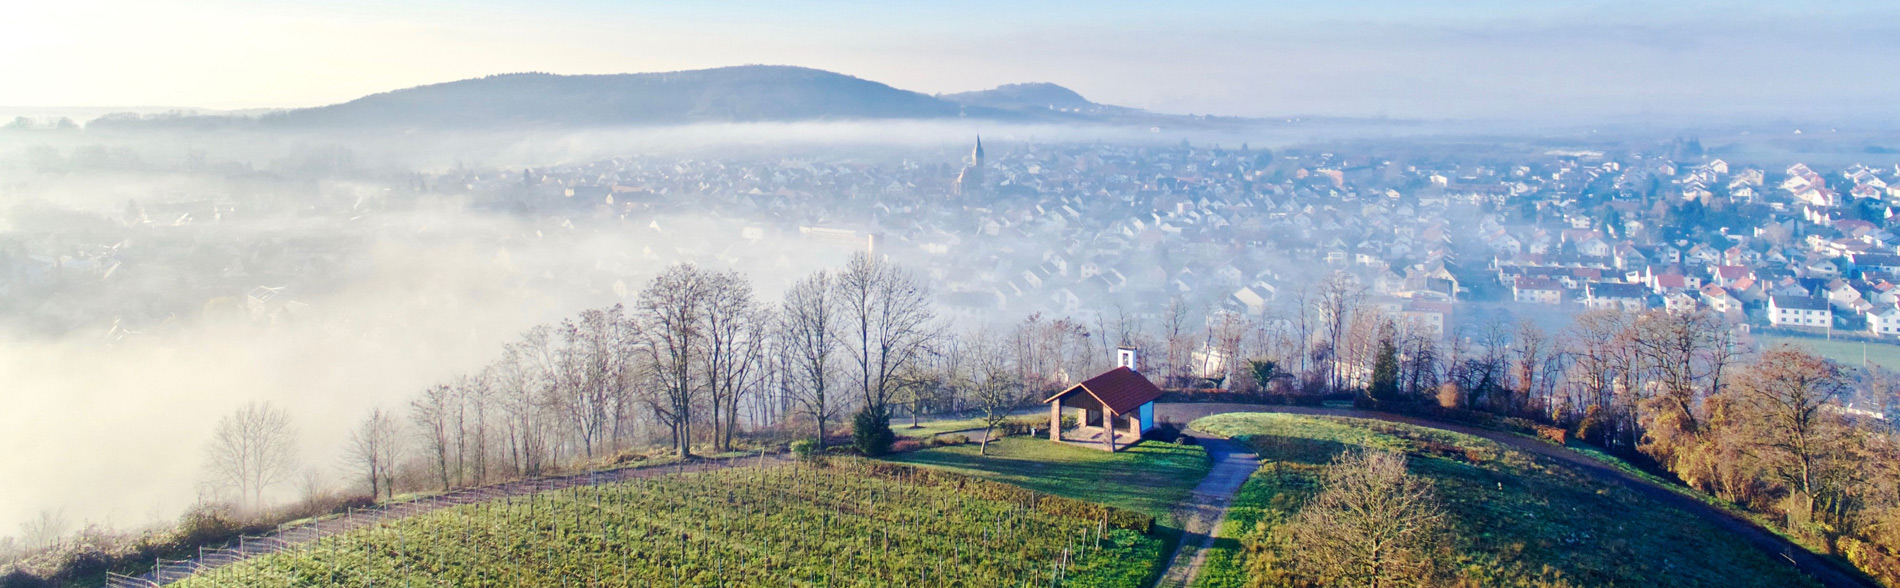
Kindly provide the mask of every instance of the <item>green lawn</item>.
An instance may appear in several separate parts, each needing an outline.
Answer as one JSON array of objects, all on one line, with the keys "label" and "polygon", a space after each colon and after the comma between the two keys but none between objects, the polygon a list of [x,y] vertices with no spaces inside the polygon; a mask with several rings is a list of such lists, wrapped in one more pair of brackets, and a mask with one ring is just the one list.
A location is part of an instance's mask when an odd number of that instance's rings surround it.
[{"label": "green lawn", "polygon": [[1210,468],[1203,447],[1147,441],[1118,453],[1054,443],[1042,438],[1010,437],[990,443],[989,456],[978,456],[976,444],[926,449],[892,456],[893,461],[945,468],[1025,487],[1032,490],[1125,508],[1153,515],[1166,526],[1175,526],[1171,512],[1206,475]]},{"label": "green lawn", "polygon": [[1256,413],[1218,415],[1196,421],[1192,427],[1245,442],[1260,452],[1263,465],[1236,498],[1196,586],[1208,588],[1239,587],[1246,582],[1244,547],[1250,538],[1291,517],[1315,490],[1321,469],[1339,450],[1370,448],[1409,454],[1412,472],[1433,479],[1453,525],[1440,560],[1458,583],[1489,586],[1813,586],[1812,581],[1695,516],[1657,503],[1618,484],[1598,480],[1553,460],[1519,452],[1488,440],[1446,431],[1373,420]]},{"label": "green lawn", "polygon": [[892,461],[942,468],[1019,486],[1035,491],[1129,509],[1154,516],[1158,525],[1154,535],[1160,539],[1159,549],[1134,551],[1133,557],[1147,557],[1150,562],[1145,578],[1133,585],[1148,585],[1160,574],[1162,558],[1171,553],[1183,533],[1173,511],[1206,476],[1210,468],[1205,450],[1198,446],[1146,441],[1117,453],[1050,442],[1046,438],[1019,436],[1000,439],[990,444],[987,456],[979,456],[976,444],[925,449],[891,456]]},{"label": "green lawn", "polygon": [[1765,347],[1776,344],[1784,343],[1799,347],[1845,365],[1861,366],[1864,358],[1867,362],[1890,369],[1900,369],[1900,345],[1882,343],[1768,335],[1756,335],[1757,340]]},{"label": "green lawn", "polygon": [[971,418],[967,419],[945,419],[920,421],[918,428],[912,428],[907,420],[900,420],[892,422],[892,428],[895,433],[901,436],[921,439],[942,433],[980,428],[986,423],[980,418]]}]

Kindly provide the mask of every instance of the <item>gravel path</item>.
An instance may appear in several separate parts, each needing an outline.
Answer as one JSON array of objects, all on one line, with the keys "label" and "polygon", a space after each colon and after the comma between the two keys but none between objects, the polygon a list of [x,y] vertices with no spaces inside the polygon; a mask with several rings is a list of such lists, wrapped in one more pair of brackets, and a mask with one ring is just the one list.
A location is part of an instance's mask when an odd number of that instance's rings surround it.
[{"label": "gravel path", "polygon": [[[1858,573],[1831,559],[1818,555],[1728,511],[1610,466],[1589,456],[1536,439],[1504,432],[1476,428],[1405,415],[1355,409],[1219,403],[1172,403],[1155,405],[1158,421],[1185,424],[1202,417],[1233,412],[1274,412],[1294,414],[1339,416],[1383,420],[1452,431],[1488,439],[1513,448],[1562,461],[1593,477],[1622,484],[1634,491],[1660,503],[1696,515],[1793,567],[1827,588],[1877,588]],[[1159,586],[1176,586],[1164,582]]]},{"label": "gravel path", "polygon": [[1183,525],[1183,534],[1175,553],[1157,584],[1157,588],[1184,588],[1189,586],[1200,570],[1207,550],[1213,545],[1230,502],[1242,485],[1259,466],[1257,456],[1242,444],[1194,431],[1186,431],[1184,435],[1194,437],[1198,443],[1207,449],[1212,467],[1201,483],[1192,491],[1188,502],[1176,509],[1176,515]]}]

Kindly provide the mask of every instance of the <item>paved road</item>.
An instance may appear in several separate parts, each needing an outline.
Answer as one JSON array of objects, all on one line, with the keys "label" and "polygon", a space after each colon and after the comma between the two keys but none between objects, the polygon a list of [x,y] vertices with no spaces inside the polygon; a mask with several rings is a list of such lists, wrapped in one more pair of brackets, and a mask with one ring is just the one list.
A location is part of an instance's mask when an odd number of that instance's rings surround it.
[{"label": "paved road", "polygon": [[1619,482],[1636,492],[1658,502],[1698,516],[1793,567],[1828,588],[1877,588],[1856,571],[1845,569],[1842,564],[1816,554],[1734,514],[1650,481],[1611,467],[1589,456],[1536,439],[1503,432],[1476,428],[1405,415],[1363,410],[1270,405],[1206,403],[1171,403],[1156,405],[1157,421],[1186,424],[1195,419],[1216,414],[1236,412],[1275,412],[1297,414],[1342,416],[1382,420],[1448,430],[1485,438],[1513,448],[1562,461],[1587,474],[1608,481]]},{"label": "paved road", "polygon": [[1185,588],[1197,577],[1207,551],[1214,543],[1230,502],[1242,485],[1259,466],[1257,456],[1242,444],[1194,431],[1186,433],[1207,449],[1212,466],[1209,473],[1192,492],[1187,503],[1176,509],[1177,518],[1183,523],[1183,534],[1168,568],[1157,583],[1157,588]]}]

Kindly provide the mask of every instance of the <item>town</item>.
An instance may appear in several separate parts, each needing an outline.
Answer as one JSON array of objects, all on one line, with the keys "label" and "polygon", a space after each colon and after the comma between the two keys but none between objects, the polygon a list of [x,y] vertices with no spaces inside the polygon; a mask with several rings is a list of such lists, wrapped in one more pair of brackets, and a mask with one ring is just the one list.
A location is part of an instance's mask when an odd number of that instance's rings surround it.
[{"label": "town", "polygon": [[[559,271],[536,277],[542,287],[607,292],[639,257],[788,268],[786,241],[843,251],[869,248],[928,270],[942,305],[957,317],[1036,312],[1080,316],[1112,309],[1146,315],[1176,299],[1210,314],[1223,310],[1262,320],[1328,272],[1347,272],[1389,313],[1446,334],[1500,307],[1522,315],[1590,308],[1712,310],[1737,326],[1791,335],[1900,337],[1900,252],[1885,225],[1900,197],[1900,165],[1740,165],[1702,154],[1694,141],[1661,142],[1648,151],[1553,150],[1412,157],[1285,148],[1206,144],[1049,144],[975,139],[976,146],[957,159],[784,156],[731,159],[635,156],[546,168],[412,174],[377,184],[329,183],[298,196],[234,190],[224,194],[154,194],[114,210],[43,210],[0,235],[0,292],[20,293],[0,311],[52,333],[81,328],[108,339],[158,328],[203,308],[269,322],[299,312],[302,298],[349,274],[353,255],[394,230],[400,213],[424,199],[451,199],[471,209],[523,219],[536,234],[482,235],[505,249],[535,241],[572,242],[588,234],[670,235],[675,250],[581,252]],[[154,281],[176,281],[164,299],[93,296]],[[218,231],[218,225],[271,223],[274,232]]]}]

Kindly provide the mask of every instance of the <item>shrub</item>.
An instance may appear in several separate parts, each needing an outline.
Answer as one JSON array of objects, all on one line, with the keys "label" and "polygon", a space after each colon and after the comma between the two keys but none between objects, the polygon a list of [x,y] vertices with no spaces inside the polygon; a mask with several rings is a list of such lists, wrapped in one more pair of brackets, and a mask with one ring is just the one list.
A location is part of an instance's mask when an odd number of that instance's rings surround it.
[{"label": "shrub", "polygon": [[807,438],[794,441],[789,445],[789,449],[797,458],[805,460],[810,460],[817,456],[819,451],[819,444],[817,440],[813,438]]},{"label": "shrub", "polygon": [[1900,559],[1871,544],[1847,536],[1839,541],[1840,551],[1853,565],[1875,579],[1883,586],[1900,586]]},{"label": "shrub", "polygon": [[924,443],[919,440],[908,438],[898,440],[891,445],[890,452],[897,453],[915,451],[924,447]]},{"label": "shrub", "polygon": [[875,457],[889,453],[896,438],[895,433],[890,429],[888,416],[872,408],[868,407],[853,415],[853,446],[863,455]]},{"label": "shrub", "polygon": [[0,573],[0,588],[51,588],[55,585],[50,581],[17,568],[10,568]]},{"label": "shrub", "polygon": [[999,437],[1029,435],[1046,432],[1048,421],[1047,417],[1011,417],[999,425],[996,432]]},{"label": "shrub", "polygon": [[1576,426],[1577,436],[1586,441],[1604,445],[1607,438],[1607,429],[1610,424],[1609,418],[1603,412],[1598,405],[1593,404],[1586,408],[1584,416]]},{"label": "shrub", "polygon": [[60,578],[70,581],[102,575],[109,569],[113,562],[112,556],[96,545],[80,545],[65,557],[55,575]]},{"label": "shrub", "polygon": [[227,508],[219,506],[202,505],[194,508],[184,514],[175,530],[175,544],[184,547],[219,544],[236,538],[245,531],[243,523]]},{"label": "shrub", "polygon": [[1438,387],[1435,398],[1439,407],[1443,408],[1452,409],[1460,408],[1463,398],[1463,392],[1457,384],[1453,382],[1444,382]]},{"label": "shrub", "polygon": [[1564,428],[1538,424],[1532,426],[1539,437],[1561,446],[1566,444],[1568,432]]},{"label": "shrub", "polygon": [[970,443],[968,436],[959,434],[953,435],[936,435],[931,437],[926,444],[933,447],[954,446],[962,445]]}]

